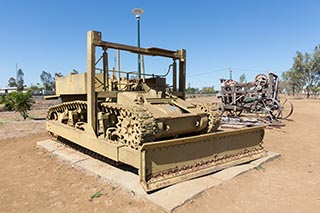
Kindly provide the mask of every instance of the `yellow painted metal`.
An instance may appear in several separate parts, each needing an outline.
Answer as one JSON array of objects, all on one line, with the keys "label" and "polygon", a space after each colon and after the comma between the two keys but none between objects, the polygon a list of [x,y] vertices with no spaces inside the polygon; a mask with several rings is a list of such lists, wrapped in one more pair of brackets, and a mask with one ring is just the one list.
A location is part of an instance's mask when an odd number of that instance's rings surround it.
[{"label": "yellow painted metal", "polygon": [[57,95],[64,94],[86,94],[87,92],[87,86],[86,79],[87,73],[81,73],[79,74],[75,74],[69,75],[62,77],[56,77],[56,93]]},{"label": "yellow painted metal", "polygon": [[81,130],[70,127],[68,125],[62,124],[56,121],[47,121],[46,124],[46,128],[48,132],[52,133],[70,141],[90,150],[91,150],[99,154],[107,157],[117,162],[119,161],[118,156],[118,150],[122,145],[117,145],[113,143],[108,143],[104,140],[103,139],[99,139],[93,134],[92,130],[89,125],[85,131]]},{"label": "yellow painted metal", "polygon": [[146,191],[153,191],[171,185],[218,171],[222,169],[257,159],[266,155],[263,146],[264,127],[254,127],[225,131],[162,141],[145,143],[139,150],[135,150],[122,145],[115,144],[111,141],[97,138],[90,130],[89,125],[87,130],[79,130],[60,123],[56,121],[47,121],[46,126],[48,131],[60,136],[68,140],[113,160],[117,162],[121,162],[137,168],[139,172],[141,184]]},{"label": "yellow painted metal", "polygon": [[[263,144],[264,127],[255,127],[229,131],[221,131],[214,133],[204,133],[215,131],[218,126],[220,119],[217,111],[208,106],[203,108],[184,101],[185,95],[186,63],[186,50],[180,50],[175,51],[156,48],[141,48],[102,41],[100,32],[89,31],[87,47],[87,72],[82,74],[73,74],[63,77],[58,77],[56,81],[57,94],[61,97],[63,103],[49,108],[47,116],[47,130],[53,134],[61,137],[113,160],[130,165],[138,169],[141,182],[146,191],[151,191],[186,180],[197,177],[234,165],[250,161],[265,155],[262,144]],[[122,50],[145,55],[167,57],[173,59],[173,91],[167,91],[165,79],[159,76],[143,79],[132,79],[128,77],[121,79],[108,75],[107,52],[108,48]],[[104,73],[96,73],[96,47],[102,47],[104,54],[103,58]]]},{"label": "yellow painted metal", "polygon": [[173,184],[204,175],[232,166],[251,161],[266,155],[262,145],[263,141],[264,131],[263,127],[251,127],[238,130],[226,131],[182,138],[164,141],[143,144],[141,152],[141,157],[140,180],[146,191],[150,191],[165,187]]}]

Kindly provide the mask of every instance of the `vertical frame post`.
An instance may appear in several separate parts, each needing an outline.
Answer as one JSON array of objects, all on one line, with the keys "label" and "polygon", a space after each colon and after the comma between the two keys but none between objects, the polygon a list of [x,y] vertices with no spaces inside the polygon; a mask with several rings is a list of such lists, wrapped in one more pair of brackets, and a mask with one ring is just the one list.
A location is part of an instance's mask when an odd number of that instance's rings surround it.
[{"label": "vertical frame post", "polygon": [[105,48],[103,48],[103,72],[104,88],[103,86],[104,91],[109,91],[109,75],[108,71],[109,73],[108,62],[108,56],[107,49]]},{"label": "vertical frame post", "polygon": [[101,40],[101,33],[99,32],[93,31],[89,31],[87,34],[87,116],[89,127],[90,125],[95,133],[96,133],[97,126],[96,117],[96,101],[95,82],[95,70],[96,50],[95,41],[97,41]]},{"label": "vertical frame post", "polygon": [[177,67],[176,62],[174,59],[173,66],[173,91],[176,92],[177,90]]},{"label": "vertical frame post", "polygon": [[185,100],[186,80],[186,51],[187,50],[183,49],[179,51],[180,55],[181,55],[180,59],[179,70],[179,91],[182,94],[180,98],[183,98],[181,99]]}]

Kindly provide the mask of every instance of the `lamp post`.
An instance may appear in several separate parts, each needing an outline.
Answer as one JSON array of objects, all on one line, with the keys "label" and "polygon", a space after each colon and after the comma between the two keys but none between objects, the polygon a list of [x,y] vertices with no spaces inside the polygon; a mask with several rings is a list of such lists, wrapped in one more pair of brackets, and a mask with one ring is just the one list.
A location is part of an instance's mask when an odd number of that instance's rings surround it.
[{"label": "lamp post", "polygon": [[[140,8],[136,8],[131,11],[135,14],[137,21],[137,29],[138,45],[138,49],[140,49],[140,16],[144,11],[144,10]],[[138,76],[140,80],[141,78],[141,60],[140,51],[138,54]]]}]

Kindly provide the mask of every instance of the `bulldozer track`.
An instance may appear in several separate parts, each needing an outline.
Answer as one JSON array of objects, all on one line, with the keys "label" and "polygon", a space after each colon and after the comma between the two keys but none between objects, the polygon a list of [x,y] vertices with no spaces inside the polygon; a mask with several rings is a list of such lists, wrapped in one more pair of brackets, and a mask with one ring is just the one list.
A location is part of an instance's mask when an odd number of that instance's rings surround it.
[{"label": "bulldozer track", "polygon": [[116,137],[117,142],[121,143],[136,150],[140,146],[145,142],[149,142],[154,140],[156,131],[156,123],[152,113],[148,112],[143,106],[138,105],[134,107],[128,107],[113,103],[102,103],[101,106],[104,112],[117,115],[117,119],[116,128],[115,132],[113,133]]},{"label": "bulldozer track", "polygon": [[59,143],[67,146],[75,150],[85,154],[93,158],[97,159],[101,161],[109,164],[113,166],[119,166],[123,164],[121,162],[117,162],[102,155],[95,152],[91,150],[81,146],[75,143],[60,136],[55,135],[51,133],[50,132],[51,139]]},{"label": "bulldozer track", "polygon": [[218,129],[220,125],[220,121],[221,119],[220,114],[218,111],[217,107],[214,105],[196,104],[195,104],[197,108],[198,108],[206,113],[208,118],[208,124],[205,130],[204,129],[204,133],[210,133],[214,132]]},{"label": "bulldozer track", "polygon": [[73,110],[77,110],[80,114],[81,110],[82,112],[86,112],[87,110],[87,102],[85,101],[74,101],[70,102],[66,102],[53,106],[49,107],[49,108],[47,112],[47,117],[46,115],[47,120],[57,120],[58,118],[58,113],[62,113]]},{"label": "bulldozer track", "polygon": [[[113,119],[114,124],[110,126],[115,128],[113,135],[110,139],[114,142],[123,144],[134,149],[138,149],[144,142],[149,142],[154,140],[156,131],[156,123],[152,113],[148,112],[143,106],[138,105],[134,107],[128,107],[113,103],[102,103],[100,107],[101,111],[110,115]],[[83,115],[82,118],[79,116],[77,121],[86,122],[87,102],[85,101],[74,101],[63,103],[50,107],[47,112],[46,120],[58,120],[60,115],[64,113],[64,114],[68,115],[68,111],[75,111]]]}]

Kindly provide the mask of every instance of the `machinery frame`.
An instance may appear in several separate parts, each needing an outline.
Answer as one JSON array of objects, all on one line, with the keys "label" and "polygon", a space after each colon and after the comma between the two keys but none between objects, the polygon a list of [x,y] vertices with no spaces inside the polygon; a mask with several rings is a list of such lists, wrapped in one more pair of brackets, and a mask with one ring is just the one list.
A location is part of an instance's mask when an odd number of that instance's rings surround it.
[{"label": "machinery frame", "polygon": [[[218,130],[220,118],[216,108],[185,102],[186,58],[186,53],[184,49],[175,51],[158,48],[142,48],[103,41],[101,32],[89,31],[87,35],[87,73],[73,74],[56,78],[56,97],[61,97],[62,103],[48,108],[46,127],[49,133],[59,141],[67,140],[108,158],[116,162],[124,163],[138,169],[141,185],[148,192],[190,179],[204,175],[235,165],[251,161],[266,155],[263,147],[264,127],[253,127],[227,131]],[[167,57],[173,60],[172,67],[173,71],[172,88],[167,88],[164,80],[158,76],[146,79],[147,74],[142,73],[143,79],[119,79],[115,82],[113,78],[114,73],[111,69],[112,77],[108,66],[108,49],[123,50],[143,55]],[[102,73],[96,74],[96,65],[102,58],[103,62]],[[102,55],[97,61],[96,54],[96,48],[102,48]],[[130,134],[136,130],[136,139]],[[122,139],[122,135],[127,135],[126,140]]]}]

